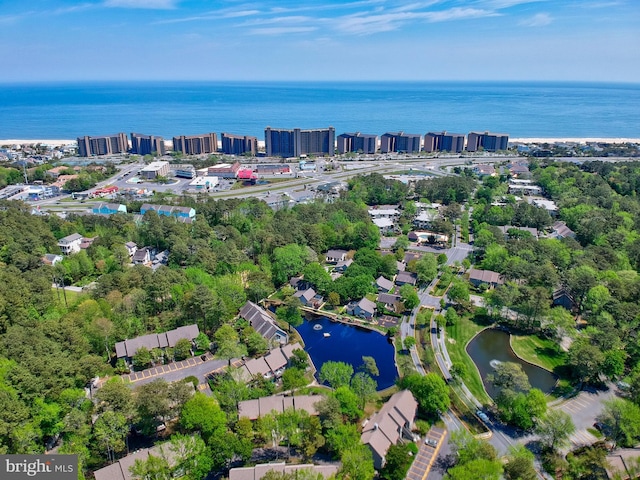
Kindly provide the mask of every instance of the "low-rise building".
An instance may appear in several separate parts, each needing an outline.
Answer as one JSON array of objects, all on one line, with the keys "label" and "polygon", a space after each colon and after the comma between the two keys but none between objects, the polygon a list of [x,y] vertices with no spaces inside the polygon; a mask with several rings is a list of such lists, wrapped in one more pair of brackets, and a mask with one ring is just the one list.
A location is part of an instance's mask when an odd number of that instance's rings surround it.
[{"label": "low-rise building", "polygon": [[185,207],[166,205],[142,204],[140,212],[142,216],[149,211],[154,211],[160,216],[172,216],[177,218],[192,219],[196,216],[196,210],[190,207]]},{"label": "low-rise building", "polygon": [[387,293],[393,290],[394,288],[394,282],[385,278],[386,277],[380,276],[376,279],[376,285],[378,292]]},{"label": "low-rise building", "polygon": [[276,396],[265,397],[239,402],[238,407],[238,411],[239,417],[245,417],[251,420],[256,420],[262,416],[266,415],[273,412],[278,413],[283,413],[286,409],[303,410],[312,416],[319,415],[315,404],[326,398],[321,395],[312,395],[288,396],[274,395]]},{"label": "low-rise building", "polygon": [[486,270],[482,270],[473,268],[469,270],[469,280],[472,285],[476,287],[480,287],[482,285],[486,285],[490,288],[493,288],[504,283],[504,281],[499,273],[494,271]]},{"label": "low-rise building", "polygon": [[352,302],[347,305],[347,313],[364,319],[370,320],[375,316],[377,312],[376,303],[366,298],[362,298],[359,302]]},{"label": "low-rise building", "polygon": [[219,183],[219,178],[215,176],[197,176],[188,186],[196,190],[200,190],[209,191],[217,187]]},{"label": "low-rise building", "polygon": [[232,164],[227,163],[219,164],[212,166],[208,167],[208,176],[213,176],[221,178],[226,178],[230,179],[233,178],[237,178],[238,171],[240,170],[240,162],[236,162]]},{"label": "low-rise building", "polygon": [[68,255],[79,252],[81,249],[81,245],[83,238],[81,234],[75,233],[62,238],[58,242],[58,246],[59,246],[63,254]]},{"label": "low-rise building", "polygon": [[403,390],[393,395],[380,411],[366,421],[362,431],[361,442],[371,449],[375,468],[379,470],[384,467],[386,455],[390,447],[399,443],[404,439],[413,441],[413,435],[411,431],[415,425],[415,420],[418,404],[409,390]]},{"label": "low-rise building", "polygon": [[278,326],[275,320],[262,308],[251,301],[247,301],[240,311],[239,316],[248,322],[250,326],[254,328],[258,333],[271,343],[284,344],[288,343],[288,334]]},{"label": "low-rise building", "polygon": [[[279,463],[260,464],[253,467],[245,467],[233,468],[229,470],[229,480],[260,480],[269,472],[274,472],[282,474],[294,474],[295,472],[308,471],[312,474],[314,479],[321,475],[325,479],[334,478],[339,469],[338,465],[324,465],[302,464],[289,465],[283,462]],[[303,478],[312,478],[306,476]]]},{"label": "low-rise building", "polygon": [[417,282],[417,275],[414,273],[403,271],[398,273],[395,280],[395,284],[399,286],[406,285],[404,284],[415,285]]},{"label": "low-rise building", "polygon": [[63,260],[63,258],[61,255],[49,254],[45,254],[41,259],[43,264],[48,265],[54,266],[55,265]]},{"label": "low-rise building", "polygon": [[326,263],[332,264],[336,264],[339,262],[345,261],[348,253],[346,250],[334,249],[330,249],[325,255]]},{"label": "low-rise building", "polygon": [[397,312],[401,302],[401,297],[398,295],[386,293],[379,293],[377,300],[380,303],[384,304],[385,309],[393,312]]},{"label": "low-rise building", "polygon": [[127,209],[126,205],[113,203],[100,203],[92,209],[93,214],[100,215],[111,215],[119,213],[127,213]]},{"label": "low-rise building", "polygon": [[196,324],[184,326],[159,334],[150,334],[115,343],[116,358],[123,358],[129,363],[137,351],[137,350],[144,347],[150,350],[154,348],[158,348],[163,349],[168,347],[173,348],[179,340],[184,339],[194,341],[200,332]]},{"label": "low-rise building", "polygon": [[167,177],[170,173],[170,166],[169,162],[165,161],[154,161],[144,167],[140,172],[140,176],[146,179],[154,179],[158,177]]}]

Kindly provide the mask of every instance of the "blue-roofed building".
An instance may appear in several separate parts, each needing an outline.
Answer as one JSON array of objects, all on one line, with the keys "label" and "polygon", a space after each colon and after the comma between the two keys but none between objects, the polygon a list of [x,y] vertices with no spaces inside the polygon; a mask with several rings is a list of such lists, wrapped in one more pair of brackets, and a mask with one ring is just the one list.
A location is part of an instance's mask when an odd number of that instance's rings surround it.
[{"label": "blue-roofed building", "polygon": [[175,217],[179,219],[191,219],[195,218],[196,213],[195,209],[189,207],[185,207],[165,205],[143,204],[140,211],[142,216],[148,211],[155,211],[159,215],[167,216],[171,216]]},{"label": "blue-roofed building", "polygon": [[100,215],[110,215],[120,213],[127,213],[127,209],[126,205],[113,203],[100,203],[92,209],[93,214]]}]

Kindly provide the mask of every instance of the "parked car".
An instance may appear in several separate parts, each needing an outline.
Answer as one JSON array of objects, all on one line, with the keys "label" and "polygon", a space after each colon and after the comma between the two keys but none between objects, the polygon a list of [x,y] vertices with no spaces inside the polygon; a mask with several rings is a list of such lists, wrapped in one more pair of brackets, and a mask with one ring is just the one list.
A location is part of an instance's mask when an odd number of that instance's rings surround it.
[{"label": "parked car", "polygon": [[435,440],[427,437],[425,440],[425,444],[434,448],[438,446],[438,442]]},{"label": "parked car", "polygon": [[476,413],[476,414],[482,421],[486,423],[490,421],[488,416],[483,412],[480,410],[479,409]]}]

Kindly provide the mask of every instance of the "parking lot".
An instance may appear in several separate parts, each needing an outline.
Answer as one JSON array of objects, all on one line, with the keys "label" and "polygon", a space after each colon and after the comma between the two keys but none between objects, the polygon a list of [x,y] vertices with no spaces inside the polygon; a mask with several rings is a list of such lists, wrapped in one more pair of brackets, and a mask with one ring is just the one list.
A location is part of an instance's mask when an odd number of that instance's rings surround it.
[{"label": "parking lot", "polygon": [[427,433],[425,440],[424,438],[420,443],[419,451],[410,468],[405,478],[408,480],[424,480],[427,476],[437,456],[442,444],[442,441],[446,434],[446,430],[434,427]]}]

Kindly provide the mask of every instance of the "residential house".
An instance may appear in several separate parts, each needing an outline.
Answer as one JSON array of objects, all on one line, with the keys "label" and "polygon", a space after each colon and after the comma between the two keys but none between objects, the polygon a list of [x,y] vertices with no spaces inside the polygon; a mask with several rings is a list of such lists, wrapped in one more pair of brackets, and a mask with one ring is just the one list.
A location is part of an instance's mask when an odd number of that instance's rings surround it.
[{"label": "residential house", "polygon": [[545,209],[551,217],[556,217],[558,213],[558,208],[556,204],[552,200],[540,199],[533,199],[532,202],[536,207]]},{"label": "residential house", "polygon": [[552,301],[553,306],[561,306],[568,310],[572,312],[577,310],[577,303],[571,294],[564,288],[559,288],[553,292]]},{"label": "residential house", "polygon": [[346,260],[337,262],[334,268],[334,272],[344,273],[349,266],[353,263],[353,259],[348,259]]},{"label": "residential house", "polygon": [[398,295],[386,293],[379,293],[377,299],[378,303],[384,304],[385,309],[393,312],[397,312],[400,306],[401,301],[401,297]]},{"label": "residential house", "polygon": [[345,261],[348,253],[346,250],[334,249],[328,250],[325,256],[326,259],[326,263],[332,264],[336,264],[340,262]]},{"label": "residential house", "polygon": [[129,255],[129,257],[133,257],[136,252],[138,249],[137,245],[136,243],[131,241],[132,242],[126,242],[124,246],[125,246]]},{"label": "residential house", "polygon": [[366,298],[362,298],[359,302],[352,302],[347,305],[347,313],[355,316],[370,320],[376,315],[377,311],[376,304],[372,301]]},{"label": "residential house", "polygon": [[406,389],[393,395],[380,411],[365,422],[361,436],[361,442],[371,449],[375,468],[379,470],[384,466],[386,454],[391,446],[397,444],[404,439],[413,440],[412,430],[414,425],[418,405],[412,394]]},{"label": "residential house", "polygon": [[127,209],[126,205],[113,203],[100,203],[92,209],[93,214],[100,215],[110,215],[120,213],[127,213]]},{"label": "residential house", "polygon": [[176,462],[175,454],[167,444],[153,446],[150,448],[143,448],[120,459],[116,462],[93,472],[94,480],[131,480],[135,477],[129,469],[134,465],[136,460],[145,461],[151,456],[162,458],[166,459],[170,466],[175,466]]},{"label": "residential house", "polygon": [[272,412],[282,413],[287,409],[292,408],[295,410],[304,410],[310,415],[314,416],[319,415],[315,405],[326,397],[322,395],[309,395],[291,396],[289,397],[278,395],[267,397],[262,397],[257,399],[238,402],[238,411],[239,417],[245,417],[251,420],[255,420]]},{"label": "residential house", "polygon": [[156,270],[162,266],[168,265],[169,255],[169,250],[164,250],[152,256],[151,261],[152,265],[151,266],[152,270]]},{"label": "residential house", "polygon": [[515,163],[508,164],[507,167],[511,176],[517,178],[527,177],[530,173],[528,165],[525,163],[519,163],[513,162]]},{"label": "residential house", "polygon": [[269,342],[272,343],[286,344],[288,341],[288,334],[278,326],[273,318],[264,309],[252,302],[247,301],[240,311],[239,316],[247,321],[251,327],[252,327]]},{"label": "residential house", "polygon": [[389,280],[382,276],[379,276],[376,280],[376,286],[379,292],[387,293],[394,289],[394,285],[393,281]]},{"label": "residential house", "polygon": [[412,261],[414,260],[418,260],[423,256],[419,253],[413,252],[406,252],[403,259],[404,264],[407,265]]},{"label": "residential house", "polygon": [[443,247],[447,245],[449,239],[447,235],[433,232],[429,231],[414,231],[408,233],[408,239],[419,244],[426,244]]},{"label": "residential house", "polygon": [[80,244],[80,248],[81,250],[85,250],[89,248],[95,241],[99,237],[88,238],[90,237],[83,237]]},{"label": "residential house", "polygon": [[149,265],[151,262],[151,257],[150,248],[144,247],[136,250],[132,257],[132,262],[136,265]]},{"label": "residential house", "polygon": [[486,285],[490,288],[493,288],[504,283],[504,282],[501,276],[498,272],[487,270],[482,270],[473,268],[469,270],[469,280],[471,284],[477,288],[482,285]]},{"label": "residential house", "polygon": [[417,281],[417,275],[414,273],[404,271],[398,273],[395,280],[395,284],[399,286],[406,285],[404,284],[416,285]]},{"label": "residential house", "polygon": [[158,348],[163,349],[168,347],[173,348],[179,340],[186,339],[193,341],[200,333],[197,324],[186,325],[179,328],[158,334],[150,334],[115,343],[116,358],[123,358],[129,363],[137,351],[137,350],[143,347],[149,349]]},{"label": "residential house", "polygon": [[481,177],[490,176],[496,176],[496,172],[495,168],[491,165],[485,164],[476,164],[472,169],[473,172],[477,175]]},{"label": "residential house", "polygon": [[298,342],[274,348],[263,357],[245,360],[244,364],[240,368],[240,374],[243,379],[248,382],[257,375],[262,376],[267,379],[281,376],[292,357],[294,356],[293,351],[297,349],[302,349],[302,347]]},{"label": "residential house", "polygon": [[313,307],[315,303],[314,300],[316,296],[316,292],[313,288],[309,288],[305,290],[299,290],[293,295],[298,298],[299,298],[303,306],[308,306]]},{"label": "residential house", "polygon": [[62,238],[58,242],[58,246],[59,246],[63,254],[68,255],[79,252],[81,248],[81,244],[83,239],[82,235],[75,233]]},{"label": "residential house", "polygon": [[292,277],[289,282],[290,286],[294,288],[296,291],[309,289],[311,287],[311,283],[305,280],[301,277]]},{"label": "residential house", "polygon": [[551,236],[558,239],[569,238],[575,238],[576,234],[567,226],[565,222],[560,221],[556,221],[552,226],[552,231]]},{"label": "residential house", "polygon": [[143,204],[140,210],[141,215],[143,215],[148,211],[155,211],[160,216],[172,216],[182,221],[192,221],[195,217],[196,213],[195,209],[188,207],[184,207],[165,205]]},{"label": "residential house", "polygon": [[386,234],[391,233],[395,231],[395,221],[390,218],[373,218],[372,221],[378,228],[381,234]]},{"label": "residential house", "polygon": [[534,239],[538,240],[539,236],[539,232],[536,228],[524,227],[520,227],[508,225],[498,227],[506,238],[510,237],[509,231],[513,230],[523,232],[529,232]]},{"label": "residential house", "polygon": [[419,230],[431,228],[432,223],[440,217],[439,211],[434,209],[425,209],[418,213],[414,219],[413,222],[414,227]]},{"label": "residential house", "polygon": [[293,474],[300,471],[308,471],[312,472],[314,478],[321,474],[324,479],[332,478],[336,475],[339,469],[339,465],[324,465],[302,464],[288,465],[283,462],[278,463],[259,464],[253,467],[245,467],[233,468],[229,470],[229,480],[261,480],[269,472],[276,472],[280,474]]},{"label": "residential house", "polygon": [[54,254],[45,254],[42,258],[41,260],[43,264],[48,265],[54,266],[55,265],[63,260],[63,256]]}]

